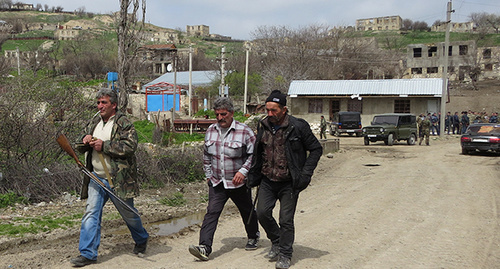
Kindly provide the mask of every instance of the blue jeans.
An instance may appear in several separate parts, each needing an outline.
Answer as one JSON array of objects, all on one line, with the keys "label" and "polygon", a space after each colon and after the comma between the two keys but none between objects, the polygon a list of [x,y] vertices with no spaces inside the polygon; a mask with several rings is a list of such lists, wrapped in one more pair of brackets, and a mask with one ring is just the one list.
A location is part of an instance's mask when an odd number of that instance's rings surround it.
[{"label": "blue jeans", "polygon": [[[114,198],[106,192],[98,185],[91,180],[89,184],[88,195],[85,214],[83,215],[80,234],[79,249],[81,255],[92,260],[97,260],[98,248],[100,244],[101,226],[103,208],[108,199],[112,201],[126,223],[136,244],[141,244],[146,243],[149,236],[142,224],[141,218],[127,209]],[[133,197],[124,201],[133,208]],[[100,178],[103,183],[109,188],[109,184],[106,179]]]}]

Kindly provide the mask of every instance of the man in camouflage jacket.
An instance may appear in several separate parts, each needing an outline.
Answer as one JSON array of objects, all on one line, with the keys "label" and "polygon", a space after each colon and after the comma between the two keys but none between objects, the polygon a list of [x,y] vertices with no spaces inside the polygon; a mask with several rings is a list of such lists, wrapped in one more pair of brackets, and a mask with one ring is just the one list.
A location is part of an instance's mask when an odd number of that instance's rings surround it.
[{"label": "man in camouflage jacket", "polygon": [[[135,153],[138,143],[138,138],[133,124],[124,114],[117,110],[117,95],[115,91],[104,87],[97,94],[97,106],[100,116],[93,118],[77,146],[77,150],[86,154],[86,167],[119,197],[123,200],[134,210],[133,198],[138,195],[137,172]],[[135,242],[133,253],[138,254],[145,252],[149,235],[142,225],[142,221],[139,215],[129,210],[114,197],[110,195],[99,185],[85,176],[81,196],[82,200],[87,198],[86,211],[82,218],[79,246],[80,255],[70,261],[73,266],[82,267],[96,262],[101,232],[101,222],[104,206],[107,201],[111,200],[126,223]]]}]

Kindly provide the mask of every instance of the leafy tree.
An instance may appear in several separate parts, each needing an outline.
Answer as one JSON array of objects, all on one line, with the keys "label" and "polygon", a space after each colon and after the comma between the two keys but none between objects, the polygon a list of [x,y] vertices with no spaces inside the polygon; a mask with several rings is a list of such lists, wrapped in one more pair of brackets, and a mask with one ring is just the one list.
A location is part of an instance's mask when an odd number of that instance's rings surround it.
[{"label": "leafy tree", "polygon": [[[244,96],[245,80],[245,74],[241,72],[232,72],[225,77],[227,85],[229,85],[230,96],[236,95],[237,96]],[[259,92],[262,79],[260,75],[256,72],[249,74],[248,79],[248,89],[247,87],[248,101],[250,102],[251,96]]]}]

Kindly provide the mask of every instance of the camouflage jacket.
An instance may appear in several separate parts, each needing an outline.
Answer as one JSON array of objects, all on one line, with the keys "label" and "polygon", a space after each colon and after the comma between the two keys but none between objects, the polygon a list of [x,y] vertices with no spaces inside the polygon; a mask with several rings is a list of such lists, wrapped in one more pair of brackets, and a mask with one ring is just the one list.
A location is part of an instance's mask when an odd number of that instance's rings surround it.
[{"label": "camouflage jacket", "polygon": [[[139,187],[137,181],[137,166],[135,154],[138,143],[138,139],[136,131],[131,121],[121,112],[117,111],[111,135],[111,140],[104,141],[102,150],[103,154],[110,156],[111,162],[109,169],[114,185],[114,191],[122,199],[132,198],[139,195]],[[93,172],[91,157],[92,148],[88,146],[77,146],[76,149],[82,153],[87,152],[86,157],[86,167]],[[92,134],[94,129],[100,121],[102,117],[96,116],[90,123],[78,142],[80,143],[85,135]],[[88,185],[91,179],[84,175],[84,179],[80,198],[84,199],[88,197]]]}]

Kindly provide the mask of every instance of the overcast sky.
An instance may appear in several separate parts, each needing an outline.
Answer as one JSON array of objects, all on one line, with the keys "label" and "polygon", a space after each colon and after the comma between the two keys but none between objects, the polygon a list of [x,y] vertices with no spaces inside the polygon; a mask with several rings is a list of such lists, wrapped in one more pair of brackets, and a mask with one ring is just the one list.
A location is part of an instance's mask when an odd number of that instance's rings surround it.
[{"label": "overcast sky", "polygon": [[[315,24],[330,26],[354,26],[356,19],[398,15],[405,19],[409,19],[413,21],[424,21],[431,25],[437,20],[445,21],[447,0],[300,0],[176,0],[147,0],[147,8],[146,21],[158,26],[185,31],[187,25],[208,25],[211,33],[230,36],[234,39],[251,40],[251,34],[258,26],[286,26],[294,29],[304,26]],[[500,15],[500,0],[456,0],[452,2],[452,6],[455,11],[451,16],[453,22],[464,22],[469,20],[469,15],[474,12],[485,12]],[[55,7],[60,6],[66,11],[73,11],[84,6],[86,11],[105,14],[118,11],[119,7],[119,0],[94,0],[78,1],[56,0],[44,0],[41,4]]]}]

